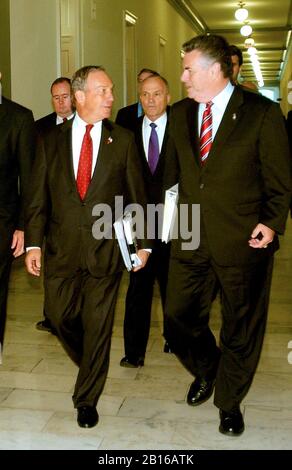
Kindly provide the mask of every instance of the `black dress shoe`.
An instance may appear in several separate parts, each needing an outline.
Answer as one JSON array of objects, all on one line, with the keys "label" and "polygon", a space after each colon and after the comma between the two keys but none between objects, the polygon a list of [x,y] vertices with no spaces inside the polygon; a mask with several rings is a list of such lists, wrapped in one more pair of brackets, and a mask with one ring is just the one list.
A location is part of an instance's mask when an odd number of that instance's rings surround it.
[{"label": "black dress shoe", "polygon": [[196,406],[201,404],[208,400],[211,396],[213,392],[215,384],[215,379],[210,381],[203,379],[196,378],[194,382],[191,384],[187,397],[187,403],[192,406]]},{"label": "black dress shoe", "polygon": [[165,342],[163,352],[166,353],[172,353],[172,351],[168,343],[169,342]]},{"label": "black dress shoe", "polygon": [[142,357],[138,359],[134,360],[135,359],[130,359],[126,356],[122,358],[120,362],[120,366],[128,368],[137,368],[143,366],[144,366],[144,360]]},{"label": "black dress shoe", "polygon": [[239,407],[235,407],[232,411],[228,412],[220,409],[220,422],[219,431],[223,434],[231,436],[238,436],[242,434],[245,428],[244,423],[243,417]]},{"label": "black dress shoe", "polygon": [[41,331],[46,331],[51,333],[52,331],[52,327],[50,322],[46,317],[45,319],[36,323],[36,329],[40,330]]},{"label": "black dress shoe", "polygon": [[85,406],[77,408],[77,421],[79,426],[85,428],[90,428],[95,426],[98,422],[99,417],[95,407],[89,406]]}]

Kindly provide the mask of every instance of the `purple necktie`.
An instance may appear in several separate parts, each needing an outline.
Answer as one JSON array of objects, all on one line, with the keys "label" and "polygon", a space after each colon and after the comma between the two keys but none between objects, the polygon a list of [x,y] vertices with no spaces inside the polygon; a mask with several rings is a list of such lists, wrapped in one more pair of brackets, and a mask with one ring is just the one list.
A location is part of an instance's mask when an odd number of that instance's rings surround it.
[{"label": "purple necktie", "polygon": [[148,162],[151,173],[154,174],[159,158],[159,144],[158,137],[157,133],[155,129],[157,126],[153,121],[150,125],[151,129],[151,133],[149,141],[148,154]]}]

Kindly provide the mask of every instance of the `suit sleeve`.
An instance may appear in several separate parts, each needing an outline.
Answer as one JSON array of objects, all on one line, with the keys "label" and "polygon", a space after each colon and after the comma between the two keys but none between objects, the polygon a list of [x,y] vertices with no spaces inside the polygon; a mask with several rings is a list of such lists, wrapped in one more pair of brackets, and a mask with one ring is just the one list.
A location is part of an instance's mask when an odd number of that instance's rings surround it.
[{"label": "suit sleeve", "polygon": [[167,142],[166,155],[166,160],[163,181],[163,192],[165,191],[174,185],[179,182],[179,175],[180,171],[179,166],[176,149],[175,143],[173,137],[174,126],[174,122],[175,118],[174,117],[173,108],[171,108],[169,118],[169,137]]},{"label": "suit sleeve", "polygon": [[19,168],[19,180],[20,202],[20,208],[17,229],[24,230],[24,206],[30,184],[31,172],[35,153],[36,143],[36,135],[32,111],[28,111],[23,114],[22,119],[20,123],[20,127],[17,144],[17,149],[16,149]]},{"label": "suit sleeve", "polygon": [[49,194],[47,184],[47,168],[45,151],[43,139],[38,137],[36,156],[33,167],[30,187],[26,198],[25,217],[25,246],[35,246],[42,247],[43,240],[45,233],[46,223],[49,210]]},{"label": "suit sleeve", "polygon": [[279,106],[271,102],[271,106],[267,109],[264,117],[259,140],[259,149],[261,164],[261,170],[264,183],[263,194],[264,192],[264,202],[260,222],[272,229],[279,234],[284,233],[288,210],[291,199],[291,159],[289,155],[289,148],[287,135],[282,115]]},{"label": "suit sleeve", "polygon": [[141,160],[139,157],[137,148],[135,143],[134,136],[131,136],[128,149],[127,164],[127,171],[128,203],[136,205],[139,209],[139,214],[137,214],[137,227],[138,243],[140,244],[139,248],[151,248],[153,245],[153,241],[151,236],[147,236],[147,234],[155,233],[150,226],[151,221],[147,219],[147,196],[144,179],[143,178],[143,170]]}]

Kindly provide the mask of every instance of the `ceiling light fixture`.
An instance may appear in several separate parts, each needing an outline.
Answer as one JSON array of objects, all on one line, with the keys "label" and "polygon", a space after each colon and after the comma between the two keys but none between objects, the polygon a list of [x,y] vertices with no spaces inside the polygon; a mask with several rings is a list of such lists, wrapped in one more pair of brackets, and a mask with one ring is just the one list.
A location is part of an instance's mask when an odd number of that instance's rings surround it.
[{"label": "ceiling light fixture", "polygon": [[241,27],[240,31],[241,35],[245,37],[250,36],[252,33],[252,28],[249,24],[245,24]]},{"label": "ceiling light fixture", "polygon": [[235,17],[237,21],[244,22],[248,17],[248,10],[245,8],[244,7],[245,4],[244,3],[240,1],[238,5],[239,5],[239,7],[235,12]]},{"label": "ceiling light fixture", "polygon": [[250,56],[257,54],[258,51],[257,50],[255,47],[249,47],[247,51]]},{"label": "ceiling light fixture", "polygon": [[254,46],[255,42],[253,38],[249,37],[250,38],[245,39],[244,44],[246,48],[248,48]]}]

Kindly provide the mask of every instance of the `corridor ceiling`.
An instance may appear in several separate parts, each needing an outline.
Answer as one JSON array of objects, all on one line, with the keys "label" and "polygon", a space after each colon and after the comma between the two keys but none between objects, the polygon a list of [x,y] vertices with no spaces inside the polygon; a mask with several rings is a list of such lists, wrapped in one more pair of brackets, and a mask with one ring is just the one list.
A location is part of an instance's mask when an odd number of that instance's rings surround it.
[{"label": "corridor ceiling", "polygon": [[243,80],[256,81],[249,55],[244,45],[245,37],[241,36],[240,31],[242,24],[235,19],[234,14],[240,3],[244,3],[244,8],[248,9],[249,15],[247,21],[253,29],[251,36],[255,42],[253,46],[257,48],[260,65],[265,86],[278,85],[283,67],[288,57],[288,53],[292,54],[291,40],[292,6],[292,0],[247,0],[243,2],[228,0],[168,0],[176,9],[191,25],[198,34],[208,32],[223,35],[230,44],[235,44],[242,50],[244,63],[241,72]]}]

